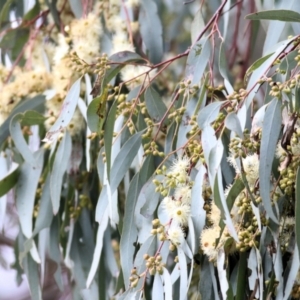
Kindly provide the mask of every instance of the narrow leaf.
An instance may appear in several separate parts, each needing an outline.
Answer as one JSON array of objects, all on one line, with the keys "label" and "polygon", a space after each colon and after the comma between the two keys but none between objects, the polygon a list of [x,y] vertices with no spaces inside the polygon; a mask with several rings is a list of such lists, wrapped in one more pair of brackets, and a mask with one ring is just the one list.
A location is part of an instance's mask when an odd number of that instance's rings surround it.
[{"label": "narrow leaf", "polygon": [[246,16],[246,19],[255,20],[277,20],[287,22],[300,22],[300,14],[295,11],[289,10],[279,9],[281,10],[269,10],[253,13]]},{"label": "narrow leaf", "polygon": [[138,172],[133,178],[130,185],[126,199],[125,206],[125,212],[124,216],[122,233],[121,237],[120,246],[120,257],[123,274],[124,278],[125,286],[128,289],[130,273],[133,267],[133,257],[135,250],[134,244],[137,238],[137,229],[134,220],[134,214],[136,202],[141,188],[141,186]]},{"label": "narrow leaf", "polygon": [[187,61],[185,73],[185,80],[191,80],[191,85],[198,84],[199,84],[202,77],[211,54],[211,46],[210,41],[208,38],[204,38],[200,40],[191,48],[191,49],[188,56]]},{"label": "narrow leaf", "polygon": [[156,123],[162,120],[166,112],[167,108],[162,99],[162,98],[154,88],[150,87],[146,90],[145,95],[145,101],[148,112],[153,121]]},{"label": "narrow leaf", "polygon": [[148,55],[151,62],[155,64],[160,62],[162,58],[163,54],[162,24],[158,15],[157,8],[155,1],[151,0],[142,0],[140,8],[139,17],[140,30],[143,41],[144,42],[149,53]]},{"label": "narrow leaf", "polygon": [[277,99],[273,99],[267,108],[265,115],[262,131],[262,137],[260,149],[260,156],[259,175],[260,185],[259,183],[261,197],[264,204],[264,207],[269,217],[273,219],[274,222],[278,222],[273,210],[270,197],[270,180],[272,165],[275,153],[276,146],[278,141],[279,134],[281,129],[281,102]]},{"label": "narrow leaf", "polygon": [[67,131],[66,131],[63,138],[60,143],[57,150],[53,164],[50,181],[50,190],[51,198],[53,209],[53,214],[57,214],[60,205],[61,189],[63,185],[63,177],[68,167],[71,155],[72,145],[71,137]]},{"label": "narrow leaf", "polygon": [[58,136],[61,131],[68,125],[72,118],[74,114],[76,108],[80,93],[80,88],[81,78],[74,82],[74,83],[70,89],[62,105],[62,106],[59,117],[49,130],[46,135],[44,141],[49,142],[53,142]]},{"label": "narrow leaf", "polygon": [[1,178],[0,183],[0,197],[1,197],[6,194],[7,194],[10,189],[15,186],[18,180],[19,174],[20,169],[18,164],[14,163],[13,164],[8,174],[3,178]]},{"label": "narrow leaf", "polygon": [[41,150],[35,153],[34,152],[35,164],[33,165],[25,161],[20,169],[20,173],[18,181],[16,188],[16,205],[19,217],[21,228],[24,235],[28,238],[30,238],[32,234],[32,219],[34,204],[35,196],[38,183],[43,166],[44,153],[42,148]]},{"label": "narrow leaf", "polygon": [[142,132],[139,132],[132,136],[124,145],[121,149],[114,162],[111,171],[111,192],[113,193],[117,188],[123,178],[125,174],[128,170],[133,160],[137,154],[138,150],[141,145],[141,138]]}]

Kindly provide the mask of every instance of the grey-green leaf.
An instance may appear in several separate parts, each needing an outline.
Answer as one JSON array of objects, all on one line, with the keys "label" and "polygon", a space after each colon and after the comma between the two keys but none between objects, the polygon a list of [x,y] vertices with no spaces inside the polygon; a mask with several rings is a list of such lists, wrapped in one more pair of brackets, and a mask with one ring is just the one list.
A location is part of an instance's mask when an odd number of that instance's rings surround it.
[{"label": "grey-green leaf", "polygon": [[[145,95],[145,101],[148,112],[150,116],[153,120],[156,123],[162,120],[166,112],[167,108],[162,99],[162,98],[154,88],[150,87],[146,90]],[[166,120],[166,118],[165,117],[164,124]]]},{"label": "grey-green leaf", "polygon": [[129,285],[129,281],[130,273],[133,267],[133,257],[135,250],[134,242],[136,241],[137,237],[137,229],[134,220],[134,214],[136,202],[141,188],[139,172],[133,178],[130,184],[125,204],[125,211],[123,223],[123,228],[121,236],[120,247],[120,257],[124,280],[126,289]]},{"label": "grey-green leaf", "polygon": [[198,124],[201,130],[208,125],[214,121],[217,117],[219,113],[221,105],[224,103],[220,101],[218,101],[216,102],[211,103],[200,110],[198,117]]},{"label": "grey-green leaf", "polygon": [[81,78],[74,82],[74,83],[70,89],[64,101],[58,118],[48,131],[44,140],[48,142],[51,142],[55,140],[60,132],[68,125],[72,118],[74,114],[76,108],[80,93],[80,88]]},{"label": "grey-green leaf", "polygon": [[255,20],[277,20],[287,22],[300,22],[300,14],[295,11],[289,10],[279,9],[281,10],[269,10],[253,13],[246,16],[246,19]]},{"label": "grey-green leaf", "polygon": [[276,146],[278,141],[279,134],[281,129],[281,102],[276,98],[271,101],[266,110],[262,131],[262,137],[260,149],[259,181],[260,193],[266,211],[269,217],[273,219],[274,222],[278,222],[277,218],[274,213],[273,210],[270,197],[270,180],[272,165],[275,153]]},{"label": "grey-green leaf", "polygon": [[152,0],[142,0],[140,8],[139,17],[140,30],[143,41],[145,44],[148,51],[149,60],[155,64],[160,62],[162,58],[163,54],[162,24],[158,15],[156,2]]},{"label": "grey-green leaf", "polygon": [[72,141],[70,136],[68,132],[66,131],[63,138],[60,143],[57,150],[53,164],[50,181],[50,192],[53,209],[53,213],[56,215],[59,209],[61,193],[61,189],[63,184],[63,177],[68,167],[71,155],[72,145]]},{"label": "grey-green leaf", "polygon": [[124,144],[116,158],[112,166],[110,180],[111,180],[110,185],[111,183],[111,193],[113,193],[117,188],[123,178],[125,174],[128,170],[139,149],[141,145],[141,138],[142,132],[139,132],[134,135]]},{"label": "grey-green leaf", "polygon": [[26,161],[22,164],[18,181],[16,188],[16,205],[19,216],[20,223],[23,234],[28,238],[30,238],[32,234],[32,225],[33,221],[32,219],[35,197],[39,179],[43,166],[44,151],[41,148],[39,151],[33,154],[35,160],[33,165]]},{"label": "grey-green leaf", "polygon": [[200,40],[199,40],[191,49],[188,56],[187,61],[185,73],[185,80],[189,80],[191,81],[191,85],[198,84],[199,84],[202,77],[211,54],[211,46],[210,41],[208,38],[204,38]]}]

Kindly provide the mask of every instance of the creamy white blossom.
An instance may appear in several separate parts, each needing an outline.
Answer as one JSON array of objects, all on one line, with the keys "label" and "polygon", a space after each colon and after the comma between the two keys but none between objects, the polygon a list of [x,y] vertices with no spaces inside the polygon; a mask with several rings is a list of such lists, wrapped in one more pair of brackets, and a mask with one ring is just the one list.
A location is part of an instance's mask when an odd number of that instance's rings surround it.
[{"label": "creamy white blossom", "polygon": [[184,234],[180,226],[174,222],[173,221],[167,233],[168,237],[172,244],[176,245],[177,246],[183,243],[184,239]]},{"label": "creamy white blossom", "polygon": [[188,185],[184,185],[176,188],[175,191],[174,195],[176,200],[179,201],[184,204],[190,204],[191,202],[191,189]]}]

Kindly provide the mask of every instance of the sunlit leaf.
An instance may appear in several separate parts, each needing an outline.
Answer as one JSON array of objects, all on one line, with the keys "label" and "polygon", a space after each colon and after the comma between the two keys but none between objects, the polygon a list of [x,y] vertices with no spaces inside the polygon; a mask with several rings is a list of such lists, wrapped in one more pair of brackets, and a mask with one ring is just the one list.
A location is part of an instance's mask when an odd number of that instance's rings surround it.
[{"label": "sunlit leaf", "polygon": [[188,56],[187,61],[185,73],[185,80],[189,80],[191,81],[191,85],[198,84],[199,84],[204,72],[210,56],[211,52],[211,46],[210,42],[207,38],[203,38],[197,42],[191,49]]},{"label": "sunlit leaf", "polygon": [[261,197],[264,204],[264,207],[269,217],[277,223],[278,221],[273,211],[270,196],[270,178],[272,166],[273,161],[277,142],[281,127],[281,102],[277,99],[273,99],[271,103],[268,106],[265,113],[265,117],[262,130],[262,137],[260,151],[260,156],[259,175],[260,185],[259,183]]},{"label": "sunlit leaf", "polygon": [[282,9],[278,10],[272,10],[262,11],[250,14],[246,16],[246,19],[255,20],[277,20],[287,22],[300,22],[300,14],[294,11],[290,10],[287,10]]},{"label": "sunlit leaf", "polygon": [[68,167],[72,149],[72,143],[71,138],[68,132],[66,131],[63,138],[59,144],[55,157],[53,164],[50,181],[50,192],[52,205],[54,214],[57,214],[60,204],[61,193],[61,189],[63,181],[63,177]]},{"label": "sunlit leaf", "polygon": [[80,92],[80,88],[81,78],[79,78],[72,86],[67,95],[62,105],[62,107],[58,118],[48,131],[44,140],[44,141],[48,142],[52,142],[57,139],[57,138],[59,134],[63,129],[67,127],[73,116],[76,108],[79,97]]},{"label": "sunlit leaf", "polygon": [[35,196],[38,183],[43,166],[44,154],[43,148],[39,150],[39,151],[33,154],[34,164],[26,161],[21,165],[18,181],[16,188],[16,205],[19,216],[20,225],[23,233],[27,238],[31,238],[33,227],[32,229],[33,222],[32,217],[33,213]]}]

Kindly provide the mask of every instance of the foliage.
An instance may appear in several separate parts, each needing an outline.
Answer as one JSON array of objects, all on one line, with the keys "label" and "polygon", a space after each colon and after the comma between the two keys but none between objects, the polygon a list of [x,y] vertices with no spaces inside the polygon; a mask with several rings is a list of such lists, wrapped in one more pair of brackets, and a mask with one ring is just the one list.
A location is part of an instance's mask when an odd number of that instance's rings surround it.
[{"label": "foliage", "polygon": [[[299,34],[300,6],[297,1],[219,1],[104,0],[12,1],[0,4],[1,46],[0,85],[0,228],[2,232],[0,241],[14,247],[18,276],[26,274],[32,299],[41,299],[50,294],[53,299],[196,299],[300,299],[300,121],[300,38]],[[19,233],[11,240],[7,239],[7,216],[15,221]],[[49,281],[55,288],[50,291],[46,288]]]}]

